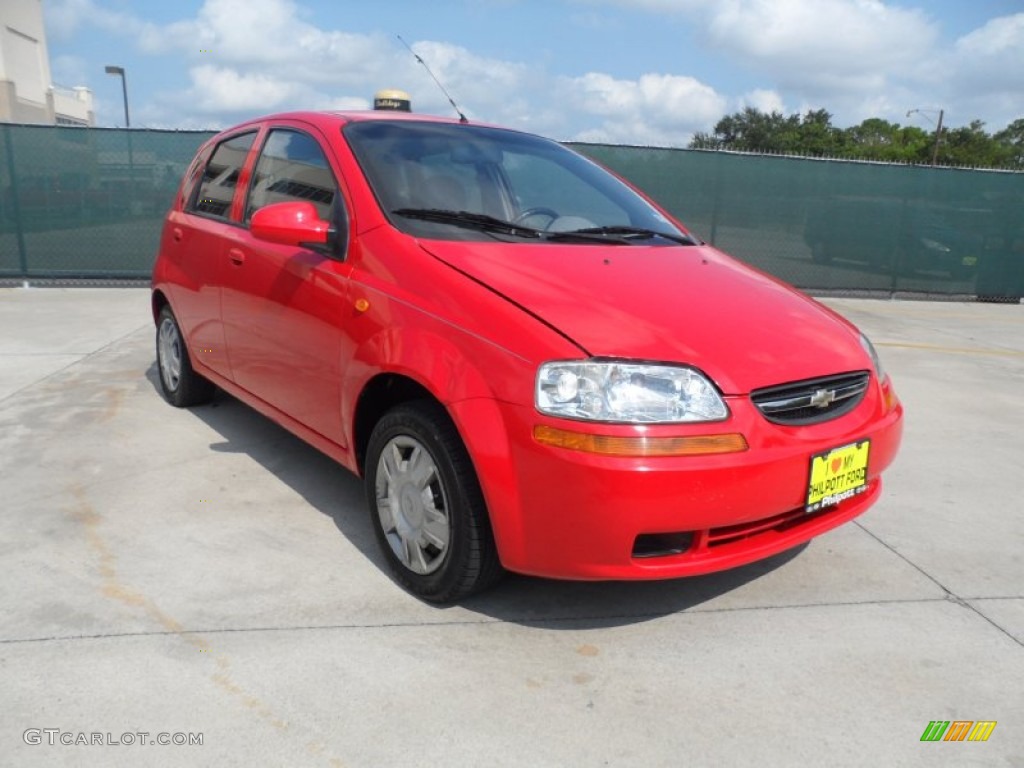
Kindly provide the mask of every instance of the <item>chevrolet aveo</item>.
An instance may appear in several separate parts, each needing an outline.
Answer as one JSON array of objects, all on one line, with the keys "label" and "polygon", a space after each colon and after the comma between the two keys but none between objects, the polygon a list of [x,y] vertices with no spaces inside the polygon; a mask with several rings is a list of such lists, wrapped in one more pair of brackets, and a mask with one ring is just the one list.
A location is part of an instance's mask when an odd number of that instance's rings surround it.
[{"label": "chevrolet aveo", "polygon": [[699,241],[669,214],[619,178],[558,143],[516,131],[398,113],[286,113],[244,123],[207,141],[191,164],[165,222],[151,287],[162,394],[176,407],[202,403],[219,386],[364,478],[372,526],[397,581],[427,601],[454,601],[489,586],[503,570],[566,579],[663,579],[727,569],[792,548],[863,513],[880,496],[882,471],[892,462],[901,438],[902,408],[870,342],[853,325],[813,300]]}]

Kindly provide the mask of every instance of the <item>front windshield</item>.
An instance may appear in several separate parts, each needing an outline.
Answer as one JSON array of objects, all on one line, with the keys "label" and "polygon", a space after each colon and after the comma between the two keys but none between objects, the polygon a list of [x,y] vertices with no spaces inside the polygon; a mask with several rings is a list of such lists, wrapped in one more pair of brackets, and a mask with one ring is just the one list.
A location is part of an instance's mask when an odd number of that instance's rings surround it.
[{"label": "front windshield", "polygon": [[556,142],[515,131],[461,124],[408,121],[369,120],[350,123],[342,129],[384,212],[396,227],[411,235],[433,239],[562,242],[570,240],[587,243],[604,236],[631,243],[638,238],[646,243],[671,245],[686,241],[686,235],[631,189],[609,173]]}]

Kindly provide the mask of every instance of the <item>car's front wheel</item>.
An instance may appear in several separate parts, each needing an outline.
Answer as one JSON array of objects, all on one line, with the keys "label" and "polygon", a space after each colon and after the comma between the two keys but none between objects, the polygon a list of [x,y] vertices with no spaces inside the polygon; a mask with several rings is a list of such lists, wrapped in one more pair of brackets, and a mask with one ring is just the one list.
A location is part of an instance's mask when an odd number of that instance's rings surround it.
[{"label": "car's front wheel", "polygon": [[177,407],[186,407],[203,403],[211,400],[215,389],[213,384],[200,376],[193,370],[186,345],[180,328],[169,306],[165,305],[161,310],[158,316],[156,336],[156,353],[158,370],[162,394],[167,401]]},{"label": "car's front wheel", "polygon": [[413,593],[429,601],[441,603],[454,602],[486,588],[498,578],[502,571],[497,555],[485,502],[470,458],[451,419],[440,405],[425,400],[400,405],[386,414],[374,428],[367,447],[365,481],[372,523],[379,543],[397,581]]}]

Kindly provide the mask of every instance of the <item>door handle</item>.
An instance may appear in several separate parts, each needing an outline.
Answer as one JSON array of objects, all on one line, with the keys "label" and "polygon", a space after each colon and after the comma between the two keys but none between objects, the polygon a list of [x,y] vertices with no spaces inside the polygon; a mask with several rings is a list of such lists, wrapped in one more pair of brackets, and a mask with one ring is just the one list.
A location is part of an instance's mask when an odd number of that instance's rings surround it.
[{"label": "door handle", "polygon": [[183,239],[183,232],[181,228],[175,227],[172,231],[172,236],[175,242],[179,242]]},{"label": "door handle", "polygon": [[228,253],[230,259],[232,263],[238,266],[244,265],[245,257],[245,253],[241,250],[237,248],[231,248]]}]

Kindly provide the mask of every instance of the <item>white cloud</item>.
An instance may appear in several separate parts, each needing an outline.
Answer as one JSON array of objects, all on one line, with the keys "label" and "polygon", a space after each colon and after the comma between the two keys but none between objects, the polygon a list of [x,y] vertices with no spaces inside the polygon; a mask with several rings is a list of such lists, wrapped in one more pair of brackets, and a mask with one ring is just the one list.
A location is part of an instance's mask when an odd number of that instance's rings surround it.
[{"label": "white cloud", "polygon": [[696,25],[710,52],[729,59],[732,65],[748,70],[761,85],[736,99],[739,105],[766,109],[779,108],[783,103],[798,104],[800,110],[824,108],[848,123],[880,114],[869,110],[886,107],[885,117],[905,113],[904,95],[911,105],[928,94],[927,83],[936,78],[940,27],[922,10],[874,0],[718,0],[712,3],[701,0],[590,0],[662,15],[672,13]]},{"label": "white cloud", "polygon": [[978,56],[988,59],[1009,56],[1012,63],[1019,67],[1014,74],[1018,79],[1021,73],[1020,67],[1024,62],[1024,12],[1014,15],[992,19],[979,29],[975,30],[959,39],[956,44],[957,52],[971,56]]},{"label": "white cloud", "polygon": [[58,40],[68,40],[86,23],[95,19],[101,11],[89,0],[51,0],[43,5],[44,16],[48,37]]},{"label": "white cloud", "polygon": [[189,74],[193,84],[191,91],[192,101],[198,110],[208,113],[255,111],[272,111],[281,107],[300,90],[294,85],[262,73],[240,73],[234,69],[209,65],[190,68]]},{"label": "white cloud", "polygon": [[1015,15],[993,18],[987,24],[956,41],[953,50],[949,75],[954,81],[988,92],[1010,91],[1019,94],[1024,93],[1024,12]]},{"label": "white cloud", "polygon": [[867,84],[898,67],[915,66],[930,49],[938,34],[937,28],[921,11],[889,6],[877,0],[721,0],[709,6],[707,23],[714,42],[742,56],[774,69],[789,80],[814,82],[819,78],[851,77],[856,82]]},{"label": "white cloud", "polygon": [[130,13],[110,10],[91,0],[55,0],[44,3],[44,18],[48,35],[59,40],[71,38],[81,27],[91,26],[115,34],[143,39],[158,37],[162,34],[158,26],[140,19]]},{"label": "white cloud", "polygon": [[[89,25],[133,39],[140,51],[148,55],[177,54],[189,62],[190,87],[170,93],[153,94],[153,104],[139,106],[139,117],[148,115],[154,124],[165,125],[177,116],[183,123],[224,124],[239,118],[283,109],[324,108],[367,108],[376,88],[401,87],[411,93],[415,109],[449,115],[454,113],[443,94],[424,69],[396,39],[379,34],[357,34],[336,30],[323,30],[303,20],[299,5],[291,0],[206,0],[195,17],[159,27],[128,15],[106,11],[93,0],[55,0],[56,24],[62,35]],[[420,41],[412,44],[466,112],[495,122],[534,123],[544,107],[532,108],[526,92],[530,83],[545,76],[524,64],[479,56],[465,48],[438,41]]]},{"label": "white cloud", "polygon": [[311,109],[322,110],[353,111],[370,109],[371,105],[370,99],[357,97],[344,97],[328,98],[311,105]]},{"label": "white cloud", "polygon": [[[534,73],[524,64],[480,56],[462,47],[435,41],[423,41],[412,44],[413,51],[420,56],[467,116],[502,122],[518,122],[522,111],[528,108],[523,96],[528,83],[541,73]],[[450,116],[453,111],[444,94],[427,72],[408,52],[404,52],[405,67],[415,67],[407,74],[408,90],[415,91],[414,107]]]},{"label": "white cloud", "polygon": [[644,74],[637,80],[622,80],[603,73],[592,73],[566,80],[562,85],[569,93],[574,108],[604,118],[601,126],[581,130],[575,138],[585,141],[681,146],[686,144],[694,132],[707,129],[725,113],[727,101],[710,87],[691,77],[665,74]]},{"label": "white cloud", "polygon": [[69,55],[59,55],[51,59],[51,76],[55,84],[71,87],[78,86],[88,82],[89,67],[87,62],[81,57]]},{"label": "white cloud", "polygon": [[787,111],[784,104],[783,98],[776,90],[756,89],[741,96],[738,103],[740,109],[751,107],[760,111],[768,113],[775,112],[786,114]]},{"label": "white cloud", "polygon": [[670,13],[691,12],[700,10],[707,4],[705,0],[591,0],[594,4],[618,6],[656,13]]},{"label": "white cloud", "polygon": [[[528,62],[489,57],[476,50],[441,40],[420,40],[411,43],[470,118],[520,127],[557,138],[679,146],[697,131],[708,130],[726,113],[749,105],[767,111],[827,108],[844,126],[874,115],[902,121],[908,108],[945,105],[948,119],[965,123],[978,115],[1017,117],[1024,102],[1024,13],[995,19],[943,49],[937,24],[923,11],[876,0],[589,0],[590,6],[613,5],[652,15],[652,24],[669,14],[696,26],[695,39],[706,42],[705,57],[728,60],[730,70],[745,69],[752,78],[728,95],[719,82],[705,82],[682,72],[660,71],[625,79],[599,66],[587,73],[558,74],[545,70],[544,57]],[[297,0],[206,0],[193,16],[159,26],[125,10],[111,10],[112,0],[46,0],[48,32],[57,40],[97,29],[118,37],[147,56],[166,56],[189,77],[188,86],[168,92],[140,95],[134,111],[143,125],[225,125],[276,109],[367,108],[376,88],[397,87],[409,91],[416,111],[452,116],[448,100],[413,56],[390,35],[319,28]],[[584,9],[573,17],[593,26],[606,23],[612,15]],[[72,60],[55,59],[54,71],[60,80],[82,69]],[[118,123],[117,105],[97,104],[100,123]],[[489,0],[500,5],[513,0]]]},{"label": "white cloud", "polygon": [[[984,25],[957,40],[948,63],[950,68],[946,74],[946,85],[957,95],[960,108],[974,109],[976,114],[997,114],[1006,122],[1020,116],[1024,98],[1024,13],[992,19]],[[952,104],[952,99],[947,97],[946,101]]]},{"label": "white cloud", "polygon": [[[52,35],[70,35],[89,26],[130,39],[144,55],[182,55],[188,64],[189,87],[172,92],[152,94],[135,109],[142,125],[222,126],[253,115],[279,110],[309,108],[367,108],[374,90],[381,87],[400,87],[411,93],[414,110],[452,116],[452,106],[424,68],[395,39],[379,34],[360,34],[318,28],[303,18],[299,4],[291,0],[207,0],[195,16],[158,27],[130,14],[107,10],[96,0],[53,0],[48,18]],[[425,40],[411,43],[466,114],[473,119],[511,125],[564,139],[589,127],[597,135],[642,142],[684,144],[691,132],[720,117],[726,103],[712,89],[688,77],[648,74],[633,82],[594,73],[580,78],[572,89],[565,89],[565,80],[545,72],[540,66],[488,57],[445,41]],[[567,91],[574,95],[575,112],[560,101]]]},{"label": "white cloud", "polygon": [[[923,11],[887,4],[881,0],[716,0],[591,0],[596,3],[616,5],[662,15],[671,14],[684,16],[704,28],[714,45],[730,53],[800,78],[813,78],[822,73],[884,72],[895,66],[914,66],[937,39],[938,27]],[[803,65],[803,71],[792,69]]]}]

